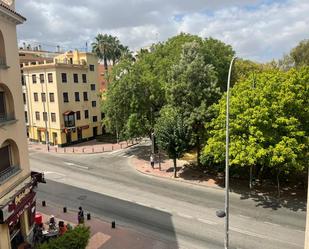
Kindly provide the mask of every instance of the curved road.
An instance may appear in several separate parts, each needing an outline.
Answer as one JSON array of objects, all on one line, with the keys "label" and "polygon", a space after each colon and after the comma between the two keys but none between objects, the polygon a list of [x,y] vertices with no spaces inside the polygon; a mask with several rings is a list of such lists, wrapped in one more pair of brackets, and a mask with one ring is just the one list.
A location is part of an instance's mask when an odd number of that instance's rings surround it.
[{"label": "curved road", "polygon": [[[135,171],[130,162],[130,157],[145,150],[146,145],[138,145],[133,148],[111,153],[75,155],[69,154],[49,154],[37,151],[30,151],[30,163],[33,170],[45,172],[48,183],[39,185],[38,197],[55,203],[73,208],[82,205],[85,209],[106,220],[115,219],[119,223],[155,237],[172,243],[177,247],[189,249],[209,248],[210,249],[223,248],[224,230],[224,220],[215,217],[215,211],[224,207],[224,191],[217,189],[198,186],[144,175]],[[231,193],[230,198],[231,212],[230,225],[230,234],[231,248],[252,249],[258,248],[271,249],[303,249],[305,222],[305,203],[297,200],[289,200],[282,204],[263,196],[256,196],[252,199],[245,193],[241,194]]]}]

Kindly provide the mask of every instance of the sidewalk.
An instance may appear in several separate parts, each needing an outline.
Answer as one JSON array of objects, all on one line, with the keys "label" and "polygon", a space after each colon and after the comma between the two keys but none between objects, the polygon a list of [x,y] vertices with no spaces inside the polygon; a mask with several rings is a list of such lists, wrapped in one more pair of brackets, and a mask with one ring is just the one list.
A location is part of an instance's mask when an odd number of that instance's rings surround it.
[{"label": "sidewalk", "polygon": [[[128,228],[118,226],[117,221],[116,222],[116,228],[114,229],[110,228],[112,224],[92,216],[90,221],[85,219],[85,225],[91,227],[91,237],[87,249],[147,249],[178,249],[177,242],[174,243],[166,241],[162,241],[140,233]],[[77,209],[74,213],[71,209],[66,213],[62,213],[62,208],[54,206],[51,206],[48,202],[46,208],[37,203],[37,211],[43,215],[43,222],[48,221],[50,216],[54,215],[56,219],[56,224],[60,220],[65,221],[65,224],[69,223],[74,226],[77,222]],[[87,210],[85,210],[85,217],[87,213]]]},{"label": "sidewalk", "polygon": [[[51,146],[49,148],[49,153],[67,153],[86,154],[101,153],[106,152],[110,152],[115,150],[124,149],[134,145],[138,143],[138,141],[137,140],[129,141],[122,141],[118,143],[111,143],[97,142],[96,140],[93,140],[89,141],[65,147],[61,147]],[[43,152],[48,152],[47,150],[47,146],[48,145],[31,142],[29,142],[28,145],[29,150],[35,150]]]}]

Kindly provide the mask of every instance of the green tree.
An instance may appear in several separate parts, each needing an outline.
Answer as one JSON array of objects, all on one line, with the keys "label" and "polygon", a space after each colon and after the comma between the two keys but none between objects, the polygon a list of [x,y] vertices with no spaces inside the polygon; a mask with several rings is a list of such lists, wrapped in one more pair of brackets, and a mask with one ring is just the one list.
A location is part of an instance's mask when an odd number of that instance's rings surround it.
[{"label": "green tree", "polygon": [[183,115],[185,120],[185,124],[192,130],[192,143],[197,147],[197,160],[199,166],[200,164],[201,138],[203,138],[205,130],[204,124],[209,116],[209,107],[218,100],[220,96],[220,88],[218,87],[216,73],[213,66],[210,64],[206,64],[202,52],[201,45],[195,41],[190,43],[186,43],[183,47],[183,51],[180,60],[172,69],[170,73],[170,80],[167,87],[168,102],[176,108],[178,108]]},{"label": "green tree", "polygon": [[90,228],[85,226],[78,226],[73,229],[68,231],[63,235],[57,238],[53,239],[52,239],[48,242],[42,244],[37,248],[40,249],[66,249],[70,248],[71,249],[85,249],[88,244],[88,242],[90,238]]},{"label": "green tree", "polygon": [[219,40],[218,40],[211,37],[204,40],[203,39],[202,49],[203,57],[204,55],[205,64],[212,64],[217,75],[218,79],[218,83],[222,92],[227,90],[226,89],[227,80],[228,76],[229,66],[231,60],[235,54],[235,52],[232,47],[232,46],[226,44]]},{"label": "green tree", "polygon": [[110,83],[103,101],[103,110],[105,117],[104,121],[109,131],[118,132],[122,137],[129,138],[140,136],[148,136],[152,133],[161,108],[166,104],[166,96],[165,91],[168,80],[168,73],[174,64],[178,62],[180,58],[183,44],[188,41],[199,40],[201,43],[201,38],[186,34],[181,34],[163,43],[155,44],[148,50],[144,49],[138,53],[137,59],[135,62],[126,58],[122,59],[113,69],[109,79]]},{"label": "green tree", "polygon": [[[262,172],[266,168],[272,171],[277,179],[278,187],[281,176],[303,171],[308,163],[308,149],[309,109],[308,101],[309,95],[308,91],[309,67],[298,70],[293,69],[287,72],[276,70],[272,70],[259,73],[252,75],[235,85],[231,92],[230,109],[230,165],[234,167],[253,167],[259,165]],[[202,159],[203,163],[210,165],[214,163],[223,164],[225,155],[225,108],[226,104],[225,100],[226,96],[223,96],[219,103],[214,108],[216,111],[216,118],[209,122],[206,126],[210,131],[210,136],[204,149]]]},{"label": "green tree", "polygon": [[290,55],[293,59],[296,67],[307,66],[309,66],[309,39],[308,39],[300,42],[296,47],[291,50]]},{"label": "green tree", "polygon": [[160,115],[155,126],[155,135],[158,147],[166,152],[170,159],[173,159],[174,171],[174,177],[177,178],[177,159],[181,158],[188,147],[189,137],[189,131],[187,127],[184,123],[183,117],[174,107],[166,106],[161,110]]},{"label": "green tree", "polygon": [[114,66],[117,63],[121,57],[126,55],[127,56],[131,54],[127,46],[122,45],[117,37],[105,34],[99,34],[95,37],[95,41],[92,44],[92,52],[96,54],[97,55],[99,59],[103,60],[105,69],[107,70],[108,68],[108,61],[111,61]]}]

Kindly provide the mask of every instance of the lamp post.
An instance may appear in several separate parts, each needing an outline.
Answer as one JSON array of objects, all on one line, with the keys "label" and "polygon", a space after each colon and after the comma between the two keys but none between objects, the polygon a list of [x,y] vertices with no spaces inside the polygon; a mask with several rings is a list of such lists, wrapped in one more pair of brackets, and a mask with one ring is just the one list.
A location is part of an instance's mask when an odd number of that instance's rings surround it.
[{"label": "lamp post", "polygon": [[229,248],[229,97],[230,81],[232,68],[233,64],[237,57],[233,57],[230,63],[229,71],[228,76],[227,88],[226,107],[226,150],[225,169],[225,233],[224,248],[227,249]]}]

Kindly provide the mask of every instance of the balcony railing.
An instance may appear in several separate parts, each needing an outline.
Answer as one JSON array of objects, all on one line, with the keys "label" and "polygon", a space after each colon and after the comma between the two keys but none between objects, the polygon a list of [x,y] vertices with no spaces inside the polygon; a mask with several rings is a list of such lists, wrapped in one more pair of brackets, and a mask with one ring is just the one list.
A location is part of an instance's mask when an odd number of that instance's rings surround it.
[{"label": "balcony railing", "polygon": [[12,176],[19,172],[20,170],[19,166],[10,166],[4,170],[0,172],[0,184],[7,180],[8,179]]}]

